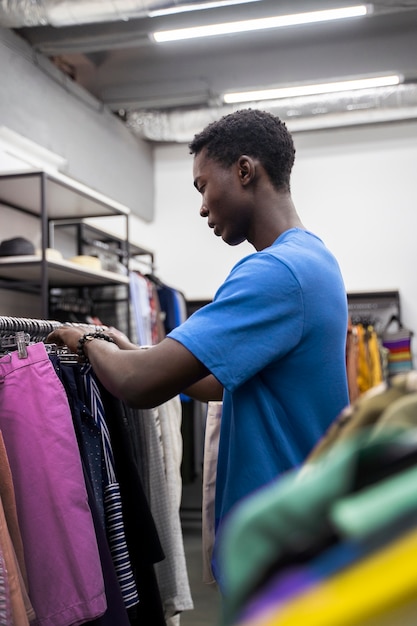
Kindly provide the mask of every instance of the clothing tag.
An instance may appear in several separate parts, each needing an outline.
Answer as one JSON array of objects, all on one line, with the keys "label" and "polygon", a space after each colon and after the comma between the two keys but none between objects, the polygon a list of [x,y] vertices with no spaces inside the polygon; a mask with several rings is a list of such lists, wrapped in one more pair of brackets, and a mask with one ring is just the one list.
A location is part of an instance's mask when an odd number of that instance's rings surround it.
[{"label": "clothing tag", "polygon": [[28,357],[26,341],[25,335],[24,331],[17,331],[15,334],[16,344],[18,353],[18,357],[19,359],[23,359]]}]

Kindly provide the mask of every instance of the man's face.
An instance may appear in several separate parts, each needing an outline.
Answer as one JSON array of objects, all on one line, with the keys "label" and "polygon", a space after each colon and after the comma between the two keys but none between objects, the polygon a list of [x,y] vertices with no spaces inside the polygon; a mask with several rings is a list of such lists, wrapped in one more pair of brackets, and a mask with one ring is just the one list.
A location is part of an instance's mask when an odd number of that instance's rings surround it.
[{"label": "man's face", "polygon": [[200,210],[200,215],[207,218],[208,226],[213,229],[215,235],[220,237],[230,245],[238,245],[246,239],[248,230],[248,222],[245,210],[245,192],[240,182],[238,164],[227,167],[207,157],[204,148],[199,154],[195,156],[193,169],[194,185],[202,197],[202,204]]}]

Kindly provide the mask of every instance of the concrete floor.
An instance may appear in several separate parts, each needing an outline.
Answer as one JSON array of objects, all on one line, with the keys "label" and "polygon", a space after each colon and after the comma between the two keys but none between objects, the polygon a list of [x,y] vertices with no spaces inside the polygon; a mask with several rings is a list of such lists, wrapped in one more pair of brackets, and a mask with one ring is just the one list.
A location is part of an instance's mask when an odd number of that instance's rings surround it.
[{"label": "concrete floor", "polygon": [[183,485],[183,492],[181,514],[184,547],[188,574],[194,606],[194,610],[182,612],[180,619],[180,626],[219,626],[220,604],[221,604],[220,595],[215,585],[208,585],[202,582],[202,533],[201,510],[202,497],[201,484],[201,477],[197,477],[192,483]]},{"label": "concrete floor", "polygon": [[220,597],[218,592],[214,585],[208,585],[202,582],[202,560],[201,537],[201,528],[196,527],[183,529],[184,546],[188,573],[192,596],[194,604],[194,610],[182,612],[180,619],[180,626],[219,626]]}]

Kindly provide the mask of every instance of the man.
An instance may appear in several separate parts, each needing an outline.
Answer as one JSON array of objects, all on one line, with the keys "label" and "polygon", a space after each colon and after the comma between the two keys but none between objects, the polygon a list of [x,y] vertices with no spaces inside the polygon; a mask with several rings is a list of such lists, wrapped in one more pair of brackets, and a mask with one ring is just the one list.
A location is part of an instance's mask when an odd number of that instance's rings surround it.
[{"label": "man", "polygon": [[[189,147],[194,157],[194,184],[202,198],[200,216],[207,218],[208,226],[230,246],[248,240],[256,251],[237,262],[212,302],[198,311],[150,350],[122,350],[108,341],[82,339],[77,349],[89,358],[98,377],[108,390],[132,406],[146,408],[158,405],[182,391],[199,400],[223,400],[216,491],[216,529],[237,502],[291,468],[300,464],[336,416],[348,403],[345,358],[347,330],[347,297],[338,264],[321,240],[303,227],[291,198],[290,177],[295,155],[293,140],[284,123],[270,113],[248,109],[226,115],[195,136]],[[83,330],[63,328],[52,333],[48,340],[68,345],[74,352]],[[115,337],[121,348],[132,348]],[[214,562],[215,577],[221,578]]]}]

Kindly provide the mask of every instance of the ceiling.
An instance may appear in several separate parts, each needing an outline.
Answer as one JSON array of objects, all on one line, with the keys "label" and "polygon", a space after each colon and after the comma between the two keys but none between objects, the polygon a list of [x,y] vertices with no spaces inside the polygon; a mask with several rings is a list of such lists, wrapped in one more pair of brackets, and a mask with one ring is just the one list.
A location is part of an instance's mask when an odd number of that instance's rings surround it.
[{"label": "ceiling", "polygon": [[[292,99],[262,104],[262,108],[274,108],[284,118],[293,124],[303,122],[306,129],[313,124],[360,123],[417,116],[417,0],[374,0],[372,13],[363,17],[324,23],[160,44],[155,43],[149,35],[153,31],[210,23],[258,18],[276,14],[295,13],[357,4],[356,0],[258,0],[239,5],[208,8],[207,0],[182,2],[192,9],[198,4],[204,8],[158,17],[149,17],[150,8],[177,6],[181,0],[124,2],[125,12],[117,8],[118,0],[108,3],[104,0],[52,0],[12,3],[0,0],[0,26],[11,27],[27,41],[37,53],[48,57],[74,80],[123,119],[134,133],[153,141],[186,141],[207,122],[234,107],[223,105],[222,95],[225,91],[244,90],[337,80],[399,72],[406,80],[399,88],[387,88],[374,92],[355,92],[317,98]],[[60,23],[53,10],[70,4],[73,12]],[[37,14],[23,13],[25,5],[32,11],[36,4]],[[13,4],[22,7],[21,13],[9,8]],[[106,16],[103,9],[107,4],[112,6]]]}]

